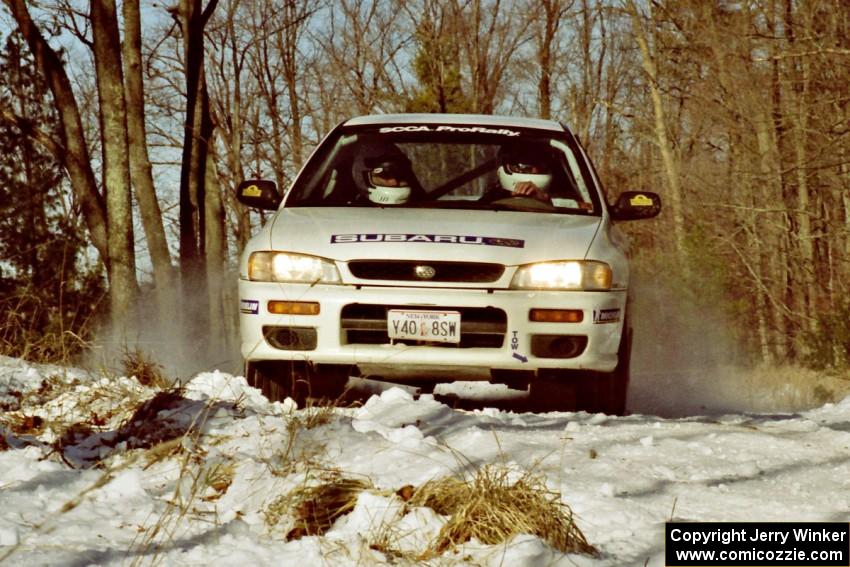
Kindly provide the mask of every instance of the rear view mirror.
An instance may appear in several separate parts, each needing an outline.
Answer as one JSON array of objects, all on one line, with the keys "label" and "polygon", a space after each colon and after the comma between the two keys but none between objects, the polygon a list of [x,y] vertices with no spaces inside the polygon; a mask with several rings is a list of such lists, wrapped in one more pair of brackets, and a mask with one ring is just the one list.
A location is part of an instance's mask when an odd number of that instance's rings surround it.
[{"label": "rear view mirror", "polygon": [[237,199],[246,206],[266,210],[276,210],[280,205],[282,198],[278,191],[274,181],[258,179],[252,180],[245,180],[240,183],[237,189]]},{"label": "rear view mirror", "polygon": [[610,209],[610,215],[613,220],[635,220],[651,218],[656,216],[660,213],[661,207],[661,198],[656,194],[651,192],[637,191],[626,191],[619,196],[616,202]]}]

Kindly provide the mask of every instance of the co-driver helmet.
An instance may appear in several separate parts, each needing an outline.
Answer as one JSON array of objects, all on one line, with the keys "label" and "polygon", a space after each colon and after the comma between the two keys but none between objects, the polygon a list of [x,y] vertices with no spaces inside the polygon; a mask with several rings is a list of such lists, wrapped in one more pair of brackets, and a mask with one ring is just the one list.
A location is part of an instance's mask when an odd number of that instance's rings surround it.
[{"label": "co-driver helmet", "polygon": [[505,189],[511,191],[517,183],[529,181],[541,190],[546,191],[551,183],[552,179],[552,168],[545,148],[534,145],[522,146],[512,146],[503,147],[500,151],[500,165],[498,169],[498,175],[501,186]]}]

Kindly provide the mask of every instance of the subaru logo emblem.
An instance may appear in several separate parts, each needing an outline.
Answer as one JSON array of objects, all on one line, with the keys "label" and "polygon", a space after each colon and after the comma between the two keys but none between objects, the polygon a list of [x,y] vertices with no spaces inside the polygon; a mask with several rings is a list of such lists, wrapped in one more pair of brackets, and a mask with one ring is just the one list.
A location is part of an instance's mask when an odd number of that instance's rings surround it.
[{"label": "subaru logo emblem", "polygon": [[415,267],[415,274],[417,278],[422,279],[429,279],[433,278],[436,274],[436,270],[432,266],[424,265],[419,265]]}]

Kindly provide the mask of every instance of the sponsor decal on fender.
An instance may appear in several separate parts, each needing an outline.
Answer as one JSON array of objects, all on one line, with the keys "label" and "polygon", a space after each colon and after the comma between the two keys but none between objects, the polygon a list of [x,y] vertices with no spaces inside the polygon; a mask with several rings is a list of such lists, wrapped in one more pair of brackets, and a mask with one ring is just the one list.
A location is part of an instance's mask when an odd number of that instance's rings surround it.
[{"label": "sponsor decal on fender", "polygon": [[593,320],[595,324],[606,323],[612,323],[619,322],[620,318],[620,308],[610,309],[593,310]]},{"label": "sponsor decal on fender", "polygon": [[259,314],[259,301],[255,300],[240,299],[240,312],[246,314]]},{"label": "sponsor decal on fender", "polygon": [[413,243],[417,242],[428,243],[461,244],[510,247],[517,248],[524,248],[524,240],[507,238],[467,235],[445,235],[423,234],[336,234],[331,236],[331,244],[354,243]]}]

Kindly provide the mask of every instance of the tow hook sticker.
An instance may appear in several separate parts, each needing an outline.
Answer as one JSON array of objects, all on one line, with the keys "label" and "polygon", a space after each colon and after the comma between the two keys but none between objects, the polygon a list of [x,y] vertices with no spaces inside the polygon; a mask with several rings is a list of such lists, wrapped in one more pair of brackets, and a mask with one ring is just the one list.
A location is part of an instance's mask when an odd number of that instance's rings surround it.
[{"label": "tow hook sticker", "polygon": [[259,301],[255,300],[240,299],[240,312],[244,314],[259,314]]},{"label": "tow hook sticker", "polygon": [[620,308],[610,309],[593,310],[593,320],[595,324],[610,323],[615,323],[620,321]]},{"label": "tow hook sticker", "polygon": [[518,331],[512,331],[511,344],[512,355],[515,359],[519,360],[524,363],[528,362],[528,358],[518,353],[519,346]]}]

